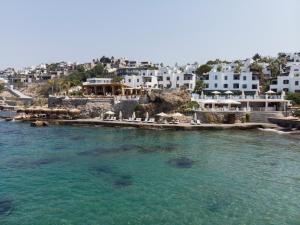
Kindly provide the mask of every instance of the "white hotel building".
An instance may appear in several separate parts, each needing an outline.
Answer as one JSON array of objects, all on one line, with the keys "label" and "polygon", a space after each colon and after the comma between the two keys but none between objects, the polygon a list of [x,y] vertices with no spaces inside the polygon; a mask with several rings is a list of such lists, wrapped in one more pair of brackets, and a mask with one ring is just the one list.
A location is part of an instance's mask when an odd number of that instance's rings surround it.
[{"label": "white hotel building", "polygon": [[289,62],[287,65],[287,70],[280,74],[280,76],[278,76],[276,80],[273,80],[270,86],[270,89],[276,92],[283,92],[281,91],[290,92],[300,92],[300,62],[295,62]]},{"label": "white hotel building", "polygon": [[177,67],[162,67],[157,70],[141,70],[138,75],[124,75],[124,84],[125,84],[131,87],[136,88],[142,87],[152,89],[172,89],[181,88],[185,87],[187,90],[192,91],[194,90],[196,82],[196,74],[194,73],[197,67],[193,65],[189,65],[182,68],[182,70]]},{"label": "white hotel building", "polygon": [[203,81],[206,85],[205,91],[237,91],[254,92],[259,91],[259,80],[258,76],[252,73],[249,68],[248,64],[245,64],[241,67],[239,72],[235,72],[236,65],[233,63],[229,64],[223,64],[215,65],[210,72],[202,77]]}]

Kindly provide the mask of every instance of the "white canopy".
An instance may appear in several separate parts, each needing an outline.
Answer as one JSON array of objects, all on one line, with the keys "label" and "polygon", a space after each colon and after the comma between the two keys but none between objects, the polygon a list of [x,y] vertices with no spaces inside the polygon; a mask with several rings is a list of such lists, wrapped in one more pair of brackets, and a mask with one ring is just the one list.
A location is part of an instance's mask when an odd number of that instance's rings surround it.
[{"label": "white canopy", "polygon": [[162,113],[157,114],[157,116],[162,117],[168,117],[169,115],[165,113],[162,112]]},{"label": "white canopy", "polygon": [[206,104],[215,104],[218,102],[216,100],[212,99],[204,99],[206,100],[202,100],[201,103]]},{"label": "white canopy", "polygon": [[234,93],[233,92],[229,90],[224,93],[229,95]]},{"label": "white canopy", "polygon": [[222,94],[218,91],[213,91],[212,94],[219,95],[217,94]]},{"label": "white canopy", "polygon": [[115,113],[111,111],[108,111],[104,113],[107,115],[114,115]]},{"label": "white canopy", "polygon": [[275,92],[271,90],[270,90],[265,93],[267,94],[275,94]]},{"label": "white canopy", "polygon": [[171,116],[174,117],[180,117],[184,115],[182,114],[177,112],[177,113],[172,114]]}]

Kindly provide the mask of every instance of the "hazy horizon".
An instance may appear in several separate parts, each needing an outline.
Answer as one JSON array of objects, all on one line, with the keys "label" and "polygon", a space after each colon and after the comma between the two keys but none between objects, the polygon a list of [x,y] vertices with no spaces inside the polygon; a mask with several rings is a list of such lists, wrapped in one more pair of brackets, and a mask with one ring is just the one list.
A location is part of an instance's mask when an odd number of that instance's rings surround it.
[{"label": "hazy horizon", "polygon": [[254,0],[246,2],[237,0],[220,1],[216,0],[168,0],[162,1],[154,0],[150,2],[145,0],[109,1],[101,1],[91,0],[71,2],[64,0],[41,1],[35,0],[22,1],[18,0],[2,1],[1,4],[0,24],[2,29],[0,36],[0,70],[9,67],[14,67],[18,68],[51,62],[66,61],[83,63],[102,56],[126,57],[130,59],[145,60],[173,65],[177,62],[179,64],[199,62],[204,63],[208,60],[216,58],[230,60],[252,57],[255,53],[274,57],[279,52],[300,52],[300,32],[296,23],[300,20],[300,2],[296,0]]}]

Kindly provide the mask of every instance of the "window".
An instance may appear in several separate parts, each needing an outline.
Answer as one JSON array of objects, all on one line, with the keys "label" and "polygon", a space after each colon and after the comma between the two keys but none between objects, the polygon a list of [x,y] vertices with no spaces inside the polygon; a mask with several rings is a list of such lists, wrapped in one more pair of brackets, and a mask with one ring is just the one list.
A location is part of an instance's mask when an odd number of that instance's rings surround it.
[{"label": "window", "polygon": [[289,80],[283,80],[283,84],[289,84]]},{"label": "window", "polygon": [[234,75],[234,80],[240,80],[240,76],[238,75]]},{"label": "window", "polygon": [[242,87],[243,89],[247,89],[247,84],[243,84]]},{"label": "window", "polygon": [[166,77],[166,80],[169,81],[170,81],[170,77]]},{"label": "window", "polygon": [[228,80],[228,76],[226,76],[225,75],[224,80]]},{"label": "window", "polygon": [[177,76],[177,81],[179,81],[179,76]]},{"label": "window", "polygon": [[243,79],[244,81],[248,79],[247,78],[246,76],[243,76]]},{"label": "window", "polygon": [[238,89],[239,88],[239,84],[238,83],[234,83],[233,86],[234,89]]},{"label": "window", "polygon": [[179,88],[179,84],[176,84],[176,87]]},{"label": "window", "polygon": [[295,81],[295,86],[298,86],[299,85],[299,81]]},{"label": "window", "polygon": [[215,80],[219,79],[218,78],[217,74],[216,76],[215,74]]},{"label": "window", "polygon": [[145,76],[145,73],[142,74]]},{"label": "window", "polygon": [[224,84],[223,86],[224,88],[228,88],[228,84]]},{"label": "window", "polygon": [[255,84],[253,84],[252,87],[253,90],[257,90],[258,86]]},{"label": "window", "polygon": [[216,84],[215,82],[214,87],[217,88],[218,86],[217,82]]},{"label": "window", "polygon": [[129,84],[131,81],[131,79],[128,79]]},{"label": "window", "polygon": [[137,79],[137,82],[139,82],[139,79]]}]

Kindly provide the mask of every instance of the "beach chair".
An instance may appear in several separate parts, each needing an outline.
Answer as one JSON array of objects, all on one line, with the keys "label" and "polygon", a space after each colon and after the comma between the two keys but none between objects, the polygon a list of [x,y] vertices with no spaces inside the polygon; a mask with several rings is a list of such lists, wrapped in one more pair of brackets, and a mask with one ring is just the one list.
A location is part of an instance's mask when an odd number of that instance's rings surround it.
[{"label": "beach chair", "polygon": [[135,121],[138,122],[142,122],[142,118],[136,118]]}]

